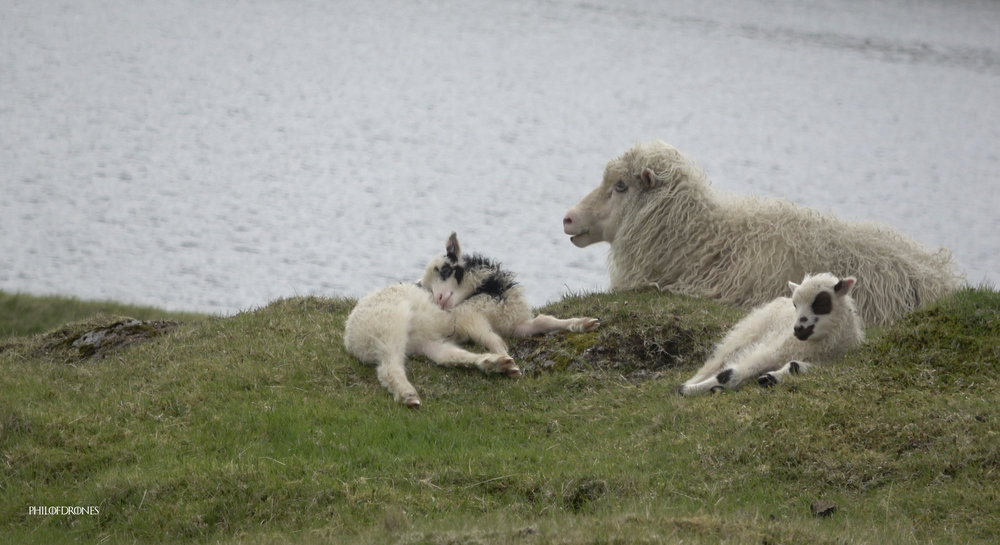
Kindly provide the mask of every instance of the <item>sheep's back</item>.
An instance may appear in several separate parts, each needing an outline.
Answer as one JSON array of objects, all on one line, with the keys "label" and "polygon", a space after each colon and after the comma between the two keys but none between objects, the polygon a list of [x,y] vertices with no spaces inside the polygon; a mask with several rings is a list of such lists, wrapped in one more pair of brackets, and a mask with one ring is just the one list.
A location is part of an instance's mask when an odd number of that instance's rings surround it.
[{"label": "sheep's back", "polygon": [[886,226],[865,222],[848,222],[784,200],[722,195],[706,192],[688,194],[706,202],[666,201],[677,196],[662,192],[650,192],[649,201],[622,219],[623,225],[609,255],[612,289],[628,289],[654,285],[663,290],[716,299],[748,308],[787,294],[787,281],[802,278],[805,273],[830,272],[838,276],[853,275],[859,279],[854,297],[865,323],[883,324],[955,289],[959,279],[951,270],[951,255],[945,248],[931,253],[915,241]]}]

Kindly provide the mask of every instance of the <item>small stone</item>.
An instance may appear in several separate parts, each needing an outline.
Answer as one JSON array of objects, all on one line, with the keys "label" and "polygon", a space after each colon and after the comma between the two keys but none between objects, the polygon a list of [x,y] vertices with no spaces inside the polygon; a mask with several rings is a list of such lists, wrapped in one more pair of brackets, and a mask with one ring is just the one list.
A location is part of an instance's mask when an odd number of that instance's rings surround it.
[{"label": "small stone", "polygon": [[529,526],[522,529],[518,532],[518,536],[523,537],[533,536],[538,534],[538,530],[533,526]]},{"label": "small stone", "polygon": [[385,515],[383,523],[384,527],[387,531],[394,532],[404,530],[409,527],[409,521],[406,512],[401,508],[397,506],[387,506],[385,510]]},{"label": "small stone", "polygon": [[827,517],[832,516],[837,509],[837,506],[833,503],[821,500],[816,500],[811,505],[811,511],[814,516],[821,517]]}]

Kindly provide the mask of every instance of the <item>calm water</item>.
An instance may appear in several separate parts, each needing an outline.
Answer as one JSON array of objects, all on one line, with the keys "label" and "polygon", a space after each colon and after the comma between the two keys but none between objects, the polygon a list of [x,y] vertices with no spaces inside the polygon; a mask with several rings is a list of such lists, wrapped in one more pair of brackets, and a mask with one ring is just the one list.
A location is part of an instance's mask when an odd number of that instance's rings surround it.
[{"label": "calm water", "polygon": [[638,141],[660,137],[699,160],[720,190],[783,197],[850,218],[882,220],[930,246],[947,245],[972,283],[1000,280],[1000,1],[894,0],[863,5],[846,1],[761,0],[748,2],[400,1],[347,2],[260,0],[241,2],[94,0],[0,0],[0,290],[61,294],[221,313],[253,308],[279,297],[308,294],[357,296],[392,282],[415,279],[453,229],[467,249],[498,257],[516,272],[537,305],[575,291],[599,290],[607,285],[606,246],[576,249],[561,232],[562,214],[598,183],[605,163]]}]

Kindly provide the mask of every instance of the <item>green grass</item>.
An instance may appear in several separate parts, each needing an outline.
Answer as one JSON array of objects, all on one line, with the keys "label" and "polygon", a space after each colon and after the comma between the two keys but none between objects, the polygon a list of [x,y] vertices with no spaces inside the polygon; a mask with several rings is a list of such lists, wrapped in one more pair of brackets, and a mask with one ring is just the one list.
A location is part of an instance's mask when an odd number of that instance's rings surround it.
[{"label": "green grass", "polygon": [[[841,362],[766,390],[751,385],[739,391],[693,399],[678,397],[676,387],[698,367],[716,341],[743,313],[709,301],[645,291],[568,297],[541,310],[555,315],[595,315],[604,323],[597,333],[552,335],[514,342],[510,350],[526,371],[520,380],[433,366],[421,358],[411,359],[410,375],[425,404],[418,412],[396,405],[368,369],[345,353],[340,333],[353,301],[295,297],[228,318],[149,314],[138,319],[179,319],[180,324],[145,341],[87,358],[71,344],[82,333],[132,314],[114,309],[81,316],[78,301],[36,300],[46,311],[44,332],[0,338],[0,533],[16,543],[97,542],[509,544],[698,543],[988,543],[1000,539],[1000,379],[1000,293],[983,288],[963,290],[882,330],[871,331],[865,348]],[[99,516],[30,516],[30,506],[98,506]],[[814,501],[833,503],[837,510],[826,518],[811,514]],[[2,308],[0,319],[16,332],[23,327]],[[34,300],[21,296],[18,313],[29,314]]]},{"label": "green grass", "polygon": [[160,309],[121,304],[109,301],[84,301],[78,299],[52,296],[42,297],[0,291],[0,338],[28,335],[40,333],[68,322],[86,319],[96,314],[121,315],[141,320],[164,319],[193,319],[198,315],[181,312],[166,312]]}]

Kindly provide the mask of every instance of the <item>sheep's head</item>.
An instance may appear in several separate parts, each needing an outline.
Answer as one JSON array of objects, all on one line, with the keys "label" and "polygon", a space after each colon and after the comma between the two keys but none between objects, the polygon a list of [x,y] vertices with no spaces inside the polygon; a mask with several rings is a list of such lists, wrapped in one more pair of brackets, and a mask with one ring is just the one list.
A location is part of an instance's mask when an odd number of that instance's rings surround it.
[{"label": "sheep's head", "polygon": [[431,292],[437,304],[444,309],[450,309],[471,295],[475,288],[471,282],[464,282],[466,270],[465,263],[457,237],[456,233],[452,233],[446,242],[445,253],[436,257],[430,261],[420,282],[423,287]]},{"label": "sheep's head", "polygon": [[836,316],[845,312],[850,312],[853,304],[847,300],[857,280],[853,276],[840,279],[828,272],[816,275],[806,275],[801,285],[789,282],[789,286],[792,290],[792,301],[796,311],[794,334],[800,340],[821,340],[830,334],[837,326]]},{"label": "sheep's head", "polygon": [[694,174],[701,175],[696,166],[677,149],[661,141],[655,141],[636,145],[620,157],[609,162],[606,167],[601,185],[568,211],[563,220],[564,232],[571,236],[571,240],[577,247],[584,247],[597,242],[613,242],[622,223],[623,212],[644,200],[644,194],[664,186],[673,185]]}]

